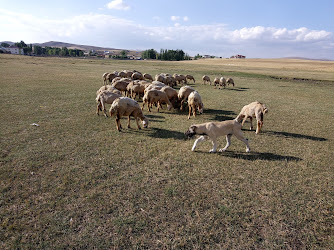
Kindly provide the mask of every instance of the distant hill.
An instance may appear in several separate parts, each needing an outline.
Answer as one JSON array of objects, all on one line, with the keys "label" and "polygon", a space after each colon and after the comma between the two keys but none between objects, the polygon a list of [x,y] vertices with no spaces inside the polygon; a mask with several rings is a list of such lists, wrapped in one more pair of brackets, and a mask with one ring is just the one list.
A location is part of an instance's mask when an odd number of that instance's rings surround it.
[{"label": "distant hill", "polygon": [[[58,48],[66,47],[69,49],[79,49],[85,51],[89,51],[93,50],[98,51],[112,51],[117,54],[119,52],[124,49],[109,48],[107,47],[102,47],[87,45],[82,45],[67,43],[55,41],[48,41],[50,42],[40,43],[33,43],[33,45],[35,45],[43,47],[47,46],[50,47],[60,47]],[[139,53],[142,51],[127,50],[130,54],[134,54]],[[4,42],[0,42],[0,44],[3,43],[7,43],[11,45],[15,43],[14,42],[6,41],[2,41]]]}]

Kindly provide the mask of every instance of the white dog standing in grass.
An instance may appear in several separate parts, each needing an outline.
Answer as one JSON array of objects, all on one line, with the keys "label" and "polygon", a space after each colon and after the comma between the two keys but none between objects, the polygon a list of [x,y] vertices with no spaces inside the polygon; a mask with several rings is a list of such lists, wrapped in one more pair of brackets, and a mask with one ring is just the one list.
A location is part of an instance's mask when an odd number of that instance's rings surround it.
[{"label": "white dog standing in grass", "polygon": [[192,151],[194,151],[198,143],[204,141],[207,137],[212,140],[213,148],[209,152],[213,153],[217,151],[217,138],[225,135],[227,143],[225,147],[219,150],[219,152],[223,152],[227,150],[231,143],[231,138],[234,134],[239,140],[243,141],[246,145],[246,152],[250,152],[249,144],[247,139],[245,139],[241,130],[242,126],[240,122],[242,121],[243,117],[241,116],[237,119],[220,122],[210,122],[201,124],[197,124],[190,126],[188,130],[184,134],[190,138],[197,134],[201,136],[193,143]]}]

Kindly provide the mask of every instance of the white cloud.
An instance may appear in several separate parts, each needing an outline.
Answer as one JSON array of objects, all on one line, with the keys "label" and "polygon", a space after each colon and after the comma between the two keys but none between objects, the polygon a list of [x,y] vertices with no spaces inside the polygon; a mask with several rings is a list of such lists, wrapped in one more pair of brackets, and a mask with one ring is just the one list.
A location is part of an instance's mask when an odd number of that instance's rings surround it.
[{"label": "white cloud", "polygon": [[189,21],[189,17],[188,16],[184,16],[183,19],[185,22],[188,21]]},{"label": "white cloud", "polygon": [[179,16],[171,16],[171,20],[173,21],[177,21],[181,19],[180,18]]},{"label": "white cloud", "polygon": [[124,0],[114,0],[112,1],[107,4],[107,8],[109,9],[124,10],[129,10],[130,8],[131,7],[122,1]]},{"label": "white cloud", "polygon": [[96,14],[79,15],[62,20],[55,20],[34,16],[30,14],[15,13],[0,9],[0,41],[25,41],[26,43],[45,42],[53,40],[74,43],[126,49],[144,49],[153,48],[159,51],[161,48],[168,49],[181,49],[190,54],[208,54],[220,56],[229,56],[237,53],[244,54],[248,57],[281,57],[294,55],[306,57],[334,59],[334,39],[332,33],[324,30],[313,30],[303,27],[296,29],[279,28],[258,26],[254,27],[246,27],[236,30],[231,30],[226,24],[196,25],[180,25],[179,21],[170,26],[144,26],[130,20],[115,17],[110,15]]}]

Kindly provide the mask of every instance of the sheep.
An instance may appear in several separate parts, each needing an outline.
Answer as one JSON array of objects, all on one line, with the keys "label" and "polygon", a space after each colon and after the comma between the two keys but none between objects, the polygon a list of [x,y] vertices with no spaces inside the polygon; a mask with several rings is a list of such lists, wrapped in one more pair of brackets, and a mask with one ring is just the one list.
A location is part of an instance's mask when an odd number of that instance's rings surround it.
[{"label": "sheep", "polygon": [[144,80],[144,79],[143,75],[139,72],[134,72],[131,77],[132,79],[137,80]]},{"label": "sheep", "polygon": [[138,81],[137,83],[132,85],[131,89],[129,90],[130,92],[131,98],[135,99],[138,94],[139,98],[144,95],[144,93],[146,86],[147,82],[145,81]]},{"label": "sheep", "polygon": [[175,73],[173,76],[175,78],[176,82],[177,82],[180,84],[186,83],[185,84],[187,83],[186,78],[184,75],[180,75]]},{"label": "sheep", "polygon": [[107,76],[110,74],[107,72],[105,72],[102,76],[104,85],[106,85],[108,78],[107,80]]},{"label": "sheep", "polygon": [[159,90],[154,89],[150,89],[152,90],[147,91],[144,96],[143,99],[143,103],[142,110],[144,109],[144,105],[147,103],[148,108],[149,112],[151,112],[150,107],[153,104],[157,104],[157,109],[159,113],[159,108],[162,108],[161,104],[166,103],[167,105],[167,109],[171,111],[172,105],[168,98],[166,93]]},{"label": "sheep", "polygon": [[196,90],[189,86],[184,86],[182,87],[181,87],[178,93],[178,100],[181,101],[180,106],[181,104],[180,108],[181,112],[183,109],[183,103],[187,100],[190,93]]},{"label": "sheep", "polygon": [[164,76],[161,74],[156,74],[155,77],[155,81],[164,82]]},{"label": "sheep", "polygon": [[126,78],[127,77],[127,73],[124,71],[120,71],[122,72],[119,72],[118,76],[122,78]]},{"label": "sheep", "polygon": [[214,86],[219,85],[220,81],[221,80],[217,77],[215,77],[213,82]]},{"label": "sheep", "polygon": [[112,83],[110,82],[114,81],[112,80],[118,76],[114,73],[109,73],[106,77],[109,82]]},{"label": "sheep", "polygon": [[145,79],[153,81],[153,77],[149,74],[148,73],[144,73],[143,76]]},{"label": "sheep", "polygon": [[238,116],[237,115],[238,120],[243,119],[242,123],[242,127],[247,119],[248,117],[250,120],[250,130],[254,129],[253,128],[253,124],[252,123],[253,117],[255,117],[257,121],[257,125],[256,134],[259,134],[261,129],[262,129],[263,123],[264,114],[268,112],[268,109],[263,103],[256,101],[244,106]]},{"label": "sheep", "polygon": [[126,79],[128,78],[122,78],[122,79],[117,81],[112,84],[112,86],[120,91],[125,93],[126,96],[127,93],[127,85],[131,82]]},{"label": "sheep", "polygon": [[197,108],[200,114],[204,113],[203,112],[203,109],[204,105],[203,105],[201,97],[197,91],[194,91],[190,93],[188,97],[188,102],[189,112],[188,119],[190,119],[191,113],[192,112],[193,112],[193,116],[196,117],[196,112]]},{"label": "sheep", "polygon": [[230,84],[234,87],[235,86],[234,82],[232,78],[227,78],[226,82],[229,86]]},{"label": "sheep", "polygon": [[188,81],[193,80],[194,84],[195,82],[195,78],[191,75],[186,75],[186,79],[188,79],[190,80]]},{"label": "sheep", "polygon": [[175,109],[177,107],[178,99],[178,92],[174,89],[172,87],[166,86],[162,88],[161,91],[166,93],[166,94],[168,98],[172,104],[172,105]]},{"label": "sheep", "polygon": [[211,86],[211,81],[209,76],[205,75],[202,77],[203,83],[204,84],[208,82]]},{"label": "sheep", "polygon": [[112,104],[114,100],[120,97],[122,95],[107,91],[102,91],[104,92],[99,93],[96,98],[97,106],[97,115],[99,115],[99,111],[101,110],[101,111],[103,110],[105,116],[107,117],[106,109],[105,108],[105,104]]},{"label": "sheep", "polygon": [[225,88],[226,86],[226,79],[223,77],[221,77],[220,80],[219,85]]},{"label": "sheep", "polygon": [[106,86],[102,86],[96,93],[96,95],[97,95],[105,91],[107,91],[115,93],[121,95],[121,92],[117,89],[115,88],[111,85],[104,85]]},{"label": "sheep", "polygon": [[124,116],[128,116],[128,128],[130,128],[130,116],[134,117],[136,121],[138,129],[142,129],[141,128],[139,124],[139,119],[142,121],[144,129],[148,127],[148,121],[147,117],[145,117],[138,103],[134,100],[130,98],[126,97],[118,97],[113,103],[109,111],[111,117],[116,114],[116,121],[117,131],[121,131],[122,127],[120,121],[121,117]]}]

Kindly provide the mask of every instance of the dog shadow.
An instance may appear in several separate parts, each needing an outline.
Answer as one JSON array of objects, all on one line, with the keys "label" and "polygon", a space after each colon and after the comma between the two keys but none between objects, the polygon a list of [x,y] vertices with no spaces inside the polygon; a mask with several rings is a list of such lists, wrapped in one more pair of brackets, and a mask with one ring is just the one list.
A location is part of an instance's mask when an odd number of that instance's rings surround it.
[{"label": "dog shadow", "polygon": [[[300,161],[304,159],[298,157],[292,156],[287,156],[270,153],[266,152],[268,153],[252,152],[248,153],[226,151],[221,153],[219,152],[220,153],[216,153],[221,156],[226,157],[251,161],[260,160],[279,161],[287,161],[285,162],[292,161]],[[212,153],[206,152],[198,152],[201,153],[211,154]]]},{"label": "dog shadow", "polygon": [[327,138],[311,136],[307,135],[300,134],[287,132],[271,131],[270,131],[264,130],[266,131],[261,131],[261,133],[272,135],[280,137],[289,138],[293,138],[306,139],[316,141],[325,141],[329,140]]},{"label": "dog shadow", "polygon": [[232,111],[223,110],[211,109],[204,109],[204,113],[202,114],[207,114],[212,115],[210,114],[214,115],[208,120],[221,121],[222,121],[234,119],[234,117],[237,115]]},{"label": "dog shadow", "polygon": [[153,127],[148,131],[147,136],[155,138],[168,139],[173,138],[171,139],[181,140],[185,140],[185,136],[184,133],[177,131],[170,130],[158,128]]}]

